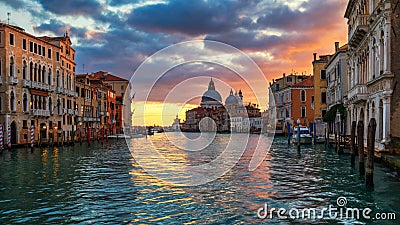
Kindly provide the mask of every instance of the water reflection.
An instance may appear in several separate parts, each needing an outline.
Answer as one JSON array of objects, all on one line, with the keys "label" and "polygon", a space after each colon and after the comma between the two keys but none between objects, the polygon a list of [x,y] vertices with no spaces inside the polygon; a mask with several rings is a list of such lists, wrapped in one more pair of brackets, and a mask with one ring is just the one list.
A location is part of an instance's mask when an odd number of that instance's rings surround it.
[{"label": "water reflection", "polygon": [[[249,146],[236,166],[222,177],[210,183],[194,187],[177,187],[151,176],[136,163],[123,140],[113,141],[103,146],[93,143],[90,149],[85,145],[76,147],[37,149],[32,154],[28,148],[10,152],[6,151],[0,156],[0,220],[2,224],[24,223],[35,224],[98,224],[102,223],[121,224],[230,224],[291,223],[318,224],[323,222],[331,224],[340,223],[352,224],[357,221],[325,220],[321,221],[261,220],[256,217],[257,209],[268,203],[273,207],[326,207],[330,204],[335,205],[339,196],[346,196],[350,206],[360,208],[369,207],[378,212],[396,212],[400,217],[400,205],[399,180],[386,169],[377,164],[375,173],[376,183],[374,192],[366,190],[363,179],[358,174],[358,168],[351,168],[348,156],[338,156],[334,150],[326,149],[322,146],[314,147],[304,147],[299,155],[296,148],[289,147],[285,139],[277,139],[261,165],[255,171],[250,171],[248,166],[254,153],[253,143],[258,141],[258,136],[251,136]],[[163,135],[156,135],[149,138],[155,141],[163,155],[179,162],[191,164],[200,164],[216,158],[222,151],[218,148],[228,142],[224,135],[219,135],[214,147],[202,152],[185,152],[168,144],[163,145]],[[385,224],[384,221],[361,221],[366,224]],[[187,176],[183,170],[178,176]],[[398,225],[398,221],[385,222]]]}]

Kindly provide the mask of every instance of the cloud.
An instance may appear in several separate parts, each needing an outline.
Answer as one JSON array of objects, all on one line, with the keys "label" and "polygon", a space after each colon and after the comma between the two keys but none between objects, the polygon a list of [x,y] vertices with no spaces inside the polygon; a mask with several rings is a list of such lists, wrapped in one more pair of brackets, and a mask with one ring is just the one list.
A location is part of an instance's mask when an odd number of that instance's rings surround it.
[{"label": "cloud", "polygon": [[65,1],[43,0],[38,0],[38,1],[42,6],[44,9],[49,11],[55,14],[64,15],[79,15],[90,16],[95,15],[100,13],[103,9],[102,5],[97,1],[95,0],[71,0]]},{"label": "cloud", "polygon": [[164,4],[149,5],[133,10],[127,21],[131,25],[145,30],[169,33],[181,33],[189,35],[198,35],[223,32],[233,29],[239,25],[237,22],[238,18],[236,13],[240,2],[232,1],[227,1],[223,2],[217,1],[197,1],[175,0]]}]

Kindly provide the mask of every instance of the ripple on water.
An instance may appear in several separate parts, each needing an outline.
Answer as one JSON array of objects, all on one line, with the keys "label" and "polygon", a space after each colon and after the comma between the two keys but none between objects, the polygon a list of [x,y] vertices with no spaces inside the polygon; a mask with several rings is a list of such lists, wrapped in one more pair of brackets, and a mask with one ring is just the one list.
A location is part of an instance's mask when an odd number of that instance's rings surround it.
[{"label": "ripple on water", "polygon": [[[85,145],[58,149],[36,150],[33,154],[24,148],[11,153],[6,151],[0,157],[1,172],[0,177],[0,220],[2,224],[22,223],[39,224],[141,224],[259,224],[263,222],[256,217],[256,211],[266,203],[273,207],[326,207],[330,204],[335,205],[337,197],[346,196],[351,206],[368,207],[380,212],[386,211],[399,213],[400,203],[400,193],[396,191],[400,183],[398,179],[378,164],[376,170],[376,183],[374,192],[368,192],[363,184],[364,180],[358,176],[358,168],[351,168],[348,156],[338,156],[333,150],[310,146],[302,148],[300,155],[295,148],[288,146],[286,139],[276,139],[270,151],[258,169],[250,172],[248,166],[253,152],[245,152],[244,156],[234,168],[222,177],[210,183],[194,187],[180,187],[172,186],[150,175],[135,162],[123,141],[110,141],[109,145],[100,146],[94,143],[89,150]],[[221,153],[221,146],[227,143],[229,135],[218,135],[215,143],[211,144],[206,151],[190,153],[174,147],[171,143],[165,144],[165,136],[156,134],[152,137],[160,147],[160,153],[189,165],[201,164],[213,159]],[[267,222],[280,224],[299,223],[306,221],[280,220],[274,219]],[[355,223],[359,221],[324,220],[319,222],[330,223]],[[183,170],[173,174],[183,180],[188,176]],[[157,171],[168,176],[170,170]],[[153,163],[154,170],[158,168],[157,164]],[[314,221],[308,222],[312,224],[319,223]],[[371,221],[360,221],[366,223]]]}]

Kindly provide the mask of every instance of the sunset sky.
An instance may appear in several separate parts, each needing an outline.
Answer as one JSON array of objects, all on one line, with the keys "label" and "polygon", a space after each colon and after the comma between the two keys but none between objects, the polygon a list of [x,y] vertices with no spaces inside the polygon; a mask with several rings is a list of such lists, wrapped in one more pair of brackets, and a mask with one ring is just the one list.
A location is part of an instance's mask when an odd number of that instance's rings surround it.
[{"label": "sunset sky", "polygon": [[[268,81],[285,73],[297,72],[311,74],[311,64],[314,52],[321,54],[333,54],[335,41],[345,44],[347,37],[346,21],[343,17],[347,0],[267,0],[263,1],[243,0],[228,0],[222,1],[204,0],[200,1],[174,0],[167,1],[159,0],[142,1],[120,0],[73,0],[63,1],[41,0],[0,0],[0,20],[7,23],[7,12],[11,13],[10,24],[22,27],[29,33],[36,35],[61,36],[67,30],[76,50],[77,73],[101,71],[108,71],[116,75],[129,79],[140,64],[153,54],[166,47],[183,41],[202,40],[211,40],[223,42],[241,50],[250,56],[261,69]],[[229,93],[229,87],[224,86],[223,81],[234,89],[247,89],[236,79],[231,79],[228,69],[200,63],[168,71],[172,74],[159,80],[151,102],[156,103],[162,102],[162,97],[158,96],[159,90],[165,90],[174,86],[185,77],[207,76],[207,80],[192,86],[186,90],[193,96],[200,96],[207,88],[209,76],[218,77],[216,84],[224,100]],[[173,56],[185,59],[193,52],[182,52]],[[149,82],[147,77],[136,78],[137,83]],[[247,93],[247,102],[253,101],[252,93]],[[225,59],[232,64],[237,60],[233,57]],[[188,103],[197,104],[199,99],[194,98]],[[176,99],[168,102],[173,104],[181,101]],[[152,119],[150,123],[158,123],[159,119]],[[168,115],[172,117],[175,111],[171,111]],[[156,62],[161,65],[166,62]]]}]

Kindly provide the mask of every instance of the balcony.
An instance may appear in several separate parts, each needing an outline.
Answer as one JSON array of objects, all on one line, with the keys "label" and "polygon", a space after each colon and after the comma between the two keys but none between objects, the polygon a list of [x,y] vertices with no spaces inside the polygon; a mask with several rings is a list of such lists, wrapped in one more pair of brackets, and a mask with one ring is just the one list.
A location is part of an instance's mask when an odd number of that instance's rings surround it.
[{"label": "balcony", "polygon": [[78,110],[74,110],[74,115],[77,116],[78,116]]},{"label": "balcony", "polygon": [[366,101],[368,97],[368,90],[366,85],[362,84],[363,85],[358,84],[351,89],[348,94],[348,100],[351,102],[356,103],[362,101]]},{"label": "balcony", "polygon": [[63,94],[63,88],[61,87],[57,87],[56,91],[57,91],[58,94]]},{"label": "balcony", "polygon": [[18,78],[13,76],[14,77],[9,77],[9,81],[8,79],[9,82],[7,82],[11,85],[19,84],[18,83]]},{"label": "balcony", "polygon": [[31,111],[34,116],[50,117],[48,116],[50,116],[50,112],[49,110],[33,109]]},{"label": "balcony", "polygon": [[79,94],[76,92],[74,92],[74,97],[77,98],[79,97]]},{"label": "balcony", "polygon": [[63,109],[63,114],[67,114],[68,113],[68,109],[66,108]]},{"label": "balcony", "polygon": [[50,85],[49,86],[49,90],[50,92],[54,92],[55,91],[55,87]]},{"label": "balcony", "polygon": [[85,99],[86,102],[91,102],[91,98],[87,97]]},{"label": "balcony", "polygon": [[23,87],[31,87],[32,83],[30,80],[23,79],[23,83],[22,81],[23,85]]},{"label": "balcony", "polygon": [[100,111],[100,116],[104,116],[105,114],[106,113],[102,111],[101,113]]},{"label": "balcony", "polygon": [[85,122],[100,122],[100,118],[90,117],[84,117],[83,120]]},{"label": "balcony", "polygon": [[0,74],[0,84],[4,83],[2,81],[2,76]]},{"label": "balcony", "polygon": [[363,15],[359,14],[356,19],[352,27],[350,27],[348,35],[349,41],[350,46],[354,47],[358,46],[366,34],[368,30],[368,15]]}]

